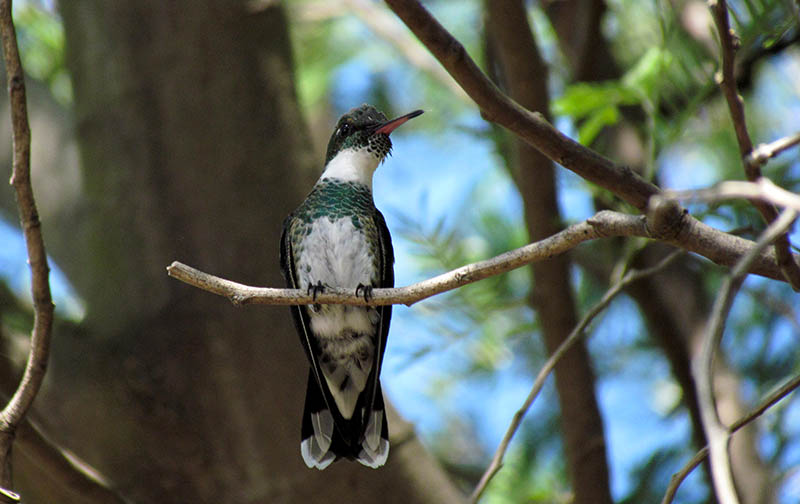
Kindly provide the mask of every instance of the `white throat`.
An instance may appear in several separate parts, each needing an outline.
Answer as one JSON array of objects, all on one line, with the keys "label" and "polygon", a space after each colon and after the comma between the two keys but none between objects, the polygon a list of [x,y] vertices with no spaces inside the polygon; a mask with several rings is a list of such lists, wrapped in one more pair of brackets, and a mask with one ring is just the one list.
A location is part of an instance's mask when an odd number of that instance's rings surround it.
[{"label": "white throat", "polygon": [[372,191],[372,181],[373,175],[378,166],[380,160],[374,154],[366,149],[355,149],[349,148],[342,150],[332,159],[327,164],[320,180],[328,178],[334,178],[347,181],[357,182],[367,186]]}]

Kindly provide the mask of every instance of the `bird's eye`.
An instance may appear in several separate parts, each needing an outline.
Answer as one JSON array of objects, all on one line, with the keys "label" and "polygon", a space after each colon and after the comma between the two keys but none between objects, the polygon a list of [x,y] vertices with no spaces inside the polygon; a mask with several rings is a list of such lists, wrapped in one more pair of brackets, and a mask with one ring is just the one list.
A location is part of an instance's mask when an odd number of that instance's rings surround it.
[{"label": "bird's eye", "polygon": [[340,125],[339,132],[340,136],[347,136],[351,131],[351,124],[349,123],[344,123],[341,127]]}]

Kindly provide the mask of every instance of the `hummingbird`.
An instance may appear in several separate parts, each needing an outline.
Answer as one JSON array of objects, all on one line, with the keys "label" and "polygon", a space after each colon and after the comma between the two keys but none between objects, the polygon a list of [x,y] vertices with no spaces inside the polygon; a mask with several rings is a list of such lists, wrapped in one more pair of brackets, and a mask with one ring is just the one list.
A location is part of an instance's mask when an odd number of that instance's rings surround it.
[{"label": "hummingbird", "polygon": [[[418,110],[391,120],[372,106],[365,104],[349,111],[339,119],[327,147],[324,171],[304,201],[284,222],[280,248],[281,270],[289,288],[306,289],[314,298],[328,287],[353,288],[356,295],[369,301],[373,288],[394,287],[394,255],[390,234],[383,216],[373,203],[372,182],[374,172],[390,153],[392,146],[389,136],[396,128],[424,112]],[[340,458],[355,460],[369,467],[378,468],[386,462],[389,450],[388,428],[383,396],[379,378],[390,324],[392,306],[360,306],[315,304],[291,306],[291,310],[297,331],[310,364],[306,396],[301,428],[301,455],[307,467],[322,470]]]}]

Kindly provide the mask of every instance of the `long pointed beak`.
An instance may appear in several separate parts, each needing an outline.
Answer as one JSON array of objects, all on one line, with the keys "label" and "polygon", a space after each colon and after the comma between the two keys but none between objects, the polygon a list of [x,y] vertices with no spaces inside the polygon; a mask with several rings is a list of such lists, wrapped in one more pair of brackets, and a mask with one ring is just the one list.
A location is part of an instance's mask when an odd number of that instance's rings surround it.
[{"label": "long pointed beak", "polygon": [[415,110],[415,111],[391,120],[377,127],[374,134],[381,133],[388,135],[397,128],[409,120],[423,114],[424,110]]}]

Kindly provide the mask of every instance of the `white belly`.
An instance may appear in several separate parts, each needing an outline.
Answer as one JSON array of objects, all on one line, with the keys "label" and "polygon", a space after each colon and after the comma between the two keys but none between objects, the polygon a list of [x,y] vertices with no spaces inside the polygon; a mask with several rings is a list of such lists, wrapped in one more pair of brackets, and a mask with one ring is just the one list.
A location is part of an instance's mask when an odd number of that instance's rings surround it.
[{"label": "white belly", "polygon": [[[317,309],[309,307],[310,328],[321,346],[321,368],[341,414],[346,418],[351,418],[359,393],[364,390],[368,376],[373,366],[375,351],[374,340],[380,313],[373,307],[359,307],[339,305],[322,305]],[[371,285],[374,274],[373,258],[364,234],[353,225],[351,218],[347,217],[333,221],[323,218],[314,222],[310,233],[303,238],[302,253],[295,263],[300,288],[320,283],[325,287],[355,288],[359,285]]]},{"label": "white belly", "polygon": [[351,288],[355,289],[359,284],[370,285],[374,274],[373,259],[364,233],[355,227],[350,216],[333,221],[324,217],[313,222],[311,232],[302,239],[301,248],[303,252],[296,262],[296,269],[300,286],[316,285],[319,281],[324,286]]}]

